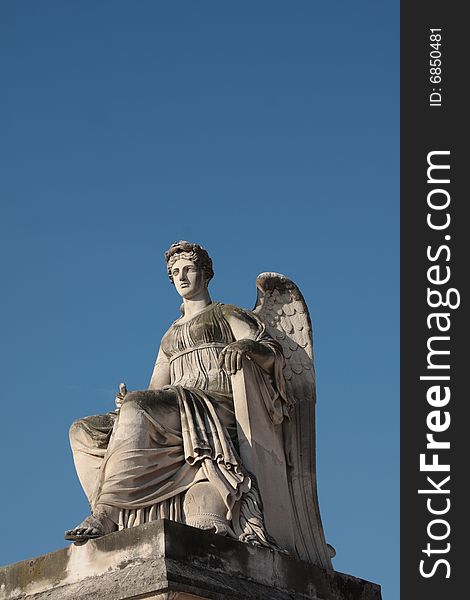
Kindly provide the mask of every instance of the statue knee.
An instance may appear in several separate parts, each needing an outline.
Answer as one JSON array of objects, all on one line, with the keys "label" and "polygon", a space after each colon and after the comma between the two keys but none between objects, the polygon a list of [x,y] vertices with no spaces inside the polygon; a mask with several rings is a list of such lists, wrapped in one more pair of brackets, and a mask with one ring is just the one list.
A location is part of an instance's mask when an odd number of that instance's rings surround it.
[{"label": "statue knee", "polygon": [[170,389],[161,389],[157,390],[147,390],[128,392],[125,397],[121,407],[121,411],[126,408],[140,408],[146,410],[151,410],[157,406],[171,406],[176,408],[178,404],[176,393]]},{"label": "statue knee", "polygon": [[83,436],[83,424],[81,419],[79,419],[74,421],[71,425],[69,429],[69,438],[71,446],[74,447],[75,443]]},{"label": "statue knee", "polygon": [[126,395],[120,410],[120,420],[126,420],[135,418],[135,414],[142,411],[149,414],[163,426],[179,431],[181,427],[178,399],[175,391],[171,389],[160,389],[158,390],[149,390],[130,392]]},{"label": "statue knee", "polygon": [[131,391],[126,394],[120,409],[120,411],[134,409],[140,406],[140,402],[142,398],[142,392],[138,391]]}]

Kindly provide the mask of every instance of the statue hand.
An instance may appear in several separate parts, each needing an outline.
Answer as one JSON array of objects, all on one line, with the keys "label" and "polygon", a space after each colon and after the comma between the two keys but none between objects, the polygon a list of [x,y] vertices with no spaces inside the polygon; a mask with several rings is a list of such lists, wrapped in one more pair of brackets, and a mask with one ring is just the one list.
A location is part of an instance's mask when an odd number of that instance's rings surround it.
[{"label": "statue hand", "polygon": [[219,364],[220,368],[225,370],[230,375],[236,374],[235,373],[242,368],[242,357],[245,357],[251,360],[252,355],[257,353],[259,344],[253,340],[247,339],[243,339],[234,342],[225,347],[222,351],[219,358]]},{"label": "statue hand", "polygon": [[119,386],[119,391],[115,398],[115,405],[117,410],[119,411],[121,407],[125,397],[127,393],[127,388],[125,383],[121,383]]}]

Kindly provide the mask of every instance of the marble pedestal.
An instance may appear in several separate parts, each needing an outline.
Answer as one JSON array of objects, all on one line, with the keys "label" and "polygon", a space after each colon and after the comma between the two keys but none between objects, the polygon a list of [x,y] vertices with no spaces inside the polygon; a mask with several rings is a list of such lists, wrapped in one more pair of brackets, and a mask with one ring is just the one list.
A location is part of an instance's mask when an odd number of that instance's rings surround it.
[{"label": "marble pedestal", "polygon": [[267,549],[254,547],[225,537],[172,522],[163,520],[112,534],[79,546],[75,545],[29,560],[0,568],[0,600],[194,600],[199,598],[215,600],[238,600],[247,599],[272,600],[381,600],[380,586],[342,573],[330,572]]}]

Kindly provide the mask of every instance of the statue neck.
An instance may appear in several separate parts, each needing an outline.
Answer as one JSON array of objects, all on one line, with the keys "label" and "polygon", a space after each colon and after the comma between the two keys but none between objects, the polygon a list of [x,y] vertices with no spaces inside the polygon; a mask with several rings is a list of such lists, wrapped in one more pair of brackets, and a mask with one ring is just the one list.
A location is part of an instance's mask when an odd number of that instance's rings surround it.
[{"label": "statue neck", "polygon": [[208,306],[212,302],[209,294],[207,290],[206,290],[199,295],[190,299],[183,299],[184,315],[183,320],[188,319],[194,316]]}]

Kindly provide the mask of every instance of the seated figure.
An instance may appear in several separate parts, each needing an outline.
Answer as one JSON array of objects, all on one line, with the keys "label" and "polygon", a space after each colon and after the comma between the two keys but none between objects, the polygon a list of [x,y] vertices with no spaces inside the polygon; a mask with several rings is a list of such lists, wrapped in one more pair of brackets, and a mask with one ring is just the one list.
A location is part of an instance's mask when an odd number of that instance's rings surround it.
[{"label": "seated figure", "polygon": [[163,336],[148,390],[128,392],[123,383],[116,398],[116,410],[105,415],[96,415],[77,420],[70,429],[70,439],[77,473],[93,512],[82,523],[66,532],[66,540],[83,541],[161,518],[166,518],[231,536],[241,540],[283,550],[326,568],[331,568],[330,553],[323,536],[316,495],[314,452],[314,396],[315,390],[310,321],[304,301],[296,286],[283,276],[267,273],[258,278],[258,302],[254,312],[211,301],[207,287],[213,275],[212,262],[206,251],[198,245],[182,241],[172,245],[165,254],[169,277],[183,300],[181,315]]}]

